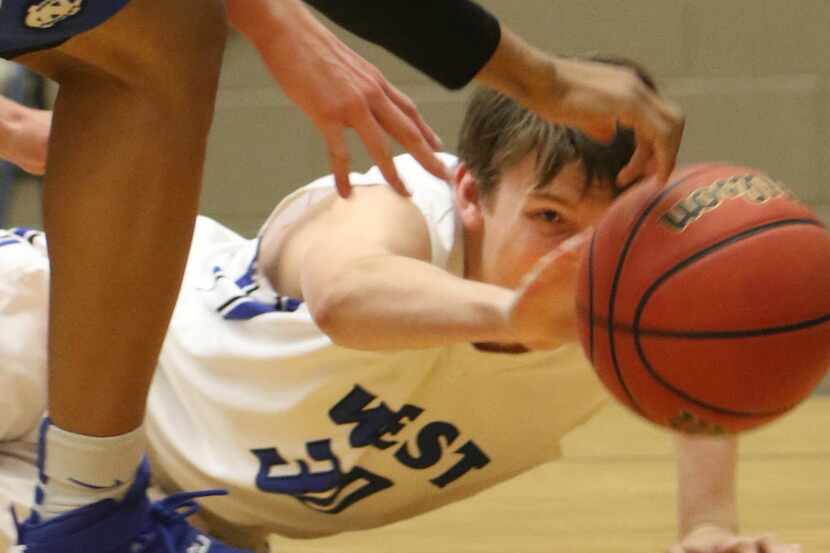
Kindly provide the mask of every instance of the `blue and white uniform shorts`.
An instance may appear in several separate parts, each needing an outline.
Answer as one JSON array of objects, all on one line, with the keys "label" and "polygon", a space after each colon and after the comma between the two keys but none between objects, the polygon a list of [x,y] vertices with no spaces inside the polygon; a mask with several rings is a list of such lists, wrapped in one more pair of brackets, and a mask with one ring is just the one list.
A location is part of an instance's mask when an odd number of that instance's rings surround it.
[{"label": "blue and white uniform shorts", "polygon": [[75,36],[90,30],[106,21],[127,4],[130,0],[0,0],[0,57],[11,59],[22,54],[55,47]]}]

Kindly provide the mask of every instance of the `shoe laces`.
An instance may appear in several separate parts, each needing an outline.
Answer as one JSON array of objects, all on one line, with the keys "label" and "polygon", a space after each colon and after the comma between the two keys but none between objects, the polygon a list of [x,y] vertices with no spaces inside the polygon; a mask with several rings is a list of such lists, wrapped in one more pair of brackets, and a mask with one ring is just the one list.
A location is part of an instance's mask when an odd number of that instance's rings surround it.
[{"label": "shoe laces", "polygon": [[190,526],[186,519],[198,512],[201,506],[194,499],[207,497],[228,495],[225,490],[215,489],[193,492],[185,492],[171,495],[152,504],[149,515],[158,523],[152,532],[138,538],[131,547],[131,553],[139,553],[145,551],[149,545],[160,541],[165,553],[181,553],[176,546],[177,529],[183,525]]}]

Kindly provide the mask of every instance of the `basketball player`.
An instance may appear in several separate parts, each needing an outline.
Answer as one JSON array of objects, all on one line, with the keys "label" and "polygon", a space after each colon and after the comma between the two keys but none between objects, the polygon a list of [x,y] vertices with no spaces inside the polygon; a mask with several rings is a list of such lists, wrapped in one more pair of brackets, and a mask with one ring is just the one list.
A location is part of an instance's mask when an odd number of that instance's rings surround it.
[{"label": "basketball player", "polygon": [[[51,274],[49,332],[49,416],[42,425],[35,513],[20,526],[20,541],[31,553],[61,551],[70,546],[99,551],[158,551],[162,546],[180,552],[202,541],[214,553],[226,550],[188,526],[166,502],[159,507],[167,516],[151,516],[145,495],[146,477],[143,421],[147,392],[180,281],[191,236],[226,27],[222,3],[217,0],[109,0],[4,0],[0,5],[0,52],[60,83],[44,189],[44,228],[53,235],[50,252]],[[381,168],[390,169],[383,131],[391,133],[430,170],[444,173],[432,150],[438,142],[409,102],[387,84],[372,67],[310,23],[297,0],[229,0],[236,23],[259,47],[287,90],[322,129],[330,144],[335,174],[344,175],[348,163],[339,147],[344,127],[356,127]],[[608,127],[631,111],[629,100],[621,110],[608,105],[608,96],[632,98],[627,94],[587,98]],[[662,166],[671,165],[676,149],[662,141]],[[543,95],[557,105],[572,92],[552,94]],[[643,118],[656,115],[652,104],[636,112]],[[680,139],[677,126],[656,131]],[[489,59],[485,56],[471,73],[471,79]],[[387,175],[392,186],[400,184],[395,175]],[[641,133],[648,144],[656,134]],[[341,194],[348,192],[348,183],[341,182]]]},{"label": "basketball player", "polygon": [[[209,519],[229,541],[245,546],[270,531],[290,536],[317,536],[383,525],[455,502],[558,456],[560,437],[590,417],[607,398],[574,338],[573,283],[579,249],[590,227],[616,195],[615,178],[634,151],[632,134],[622,130],[609,147],[595,144],[576,131],[544,123],[497,92],[478,92],[467,113],[456,157],[440,156],[453,175],[451,186],[427,173],[409,155],[395,158],[396,168],[413,195],[405,199],[386,185],[378,168],[349,177],[355,189],[348,201],[337,196],[334,176],[323,177],[293,193],[276,208],[255,240],[246,240],[208,218],[199,218],[184,282],[151,394],[147,422],[159,482],[170,491],[219,486],[230,489],[231,497],[209,504]],[[5,446],[7,466],[24,456],[43,406],[42,351],[47,273],[41,234],[19,231],[0,240],[0,255],[9,254],[0,297],[7,297],[4,327],[17,329],[0,340],[0,355],[20,360],[17,371],[4,371],[10,394],[5,438],[29,437]],[[734,483],[736,441],[678,436],[681,540],[670,553],[794,553],[797,548],[768,539],[738,537]]]}]

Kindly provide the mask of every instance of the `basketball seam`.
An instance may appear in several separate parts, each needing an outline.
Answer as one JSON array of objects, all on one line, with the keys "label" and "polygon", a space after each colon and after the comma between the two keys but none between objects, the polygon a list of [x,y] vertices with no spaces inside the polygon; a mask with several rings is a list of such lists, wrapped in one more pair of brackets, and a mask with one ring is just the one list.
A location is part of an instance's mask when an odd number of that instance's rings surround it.
[{"label": "basketball seam", "polygon": [[682,178],[668,185],[657,194],[651,202],[642,211],[631,228],[618,258],[609,294],[608,321],[607,327],[610,356],[615,375],[620,385],[629,399],[632,407],[638,412],[644,414],[624,380],[618,362],[614,337],[614,327],[613,323],[615,302],[618,285],[621,278],[623,265],[628,252],[636,236],[648,215],[655,207],[670,191],[689,179],[709,170],[709,167],[703,167],[698,170],[694,171]]},{"label": "basketball seam", "polygon": [[[648,338],[656,338],[702,340],[731,339],[752,338],[798,331],[830,322],[830,313],[818,317],[797,323],[772,327],[766,327],[755,329],[686,331],[674,330],[664,330],[640,327],[638,331],[639,335]],[[633,334],[634,330],[633,325],[623,324],[614,324],[615,332]],[[606,318],[594,317],[595,325],[606,325],[608,321]],[[586,309],[580,307],[580,312],[587,313]]]},{"label": "basketball seam", "polygon": [[593,300],[594,282],[594,273],[593,269],[594,257],[594,250],[596,234],[594,233],[591,239],[589,251],[588,268],[588,296],[589,312],[588,316],[589,332],[589,359],[593,364],[594,354],[594,341],[595,337],[594,328],[594,304]]},{"label": "basketball seam", "polygon": [[[819,222],[809,219],[787,219],[765,223],[744,231],[706,247],[676,264],[655,279],[642,295],[635,311],[632,330],[634,342],[639,358],[646,370],[655,380],[674,394],[691,403],[714,412],[739,417],[766,417],[779,415],[793,408],[797,403],[784,408],[771,411],[741,411],[730,409],[703,401],[674,386],[660,375],[654,368],[649,361],[642,346],[641,339],[642,334],[639,330],[639,322],[650,298],[661,285],[672,276],[684,268],[707,256],[714,251],[768,231],[791,225],[806,225],[821,226]],[[830,320],[830,315],[819,318]]]}]

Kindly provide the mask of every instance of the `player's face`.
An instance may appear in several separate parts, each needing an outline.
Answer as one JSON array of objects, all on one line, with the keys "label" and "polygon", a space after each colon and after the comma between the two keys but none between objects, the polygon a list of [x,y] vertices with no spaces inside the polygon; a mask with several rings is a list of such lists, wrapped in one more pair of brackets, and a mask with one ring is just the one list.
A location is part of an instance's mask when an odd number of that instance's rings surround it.
[{"label": "player's face", "polygon": [[567,165],[549,182],[538,184],[535,168],[535,155],[530,155],[520,163],[504,172],[492,196],[485,201],[482,214],[479,280],[515,289],[525,274],[533,267],[537,260],[565,240],[594,224],[613,200],[612,186],[608,183],[593,183],[589,187],[586,181],[584,168],[581,162],[573,162]]}]

